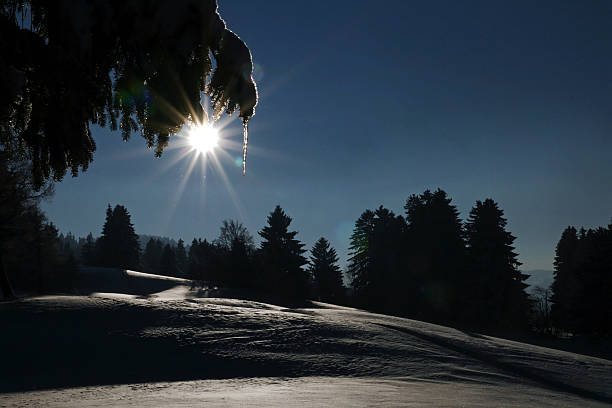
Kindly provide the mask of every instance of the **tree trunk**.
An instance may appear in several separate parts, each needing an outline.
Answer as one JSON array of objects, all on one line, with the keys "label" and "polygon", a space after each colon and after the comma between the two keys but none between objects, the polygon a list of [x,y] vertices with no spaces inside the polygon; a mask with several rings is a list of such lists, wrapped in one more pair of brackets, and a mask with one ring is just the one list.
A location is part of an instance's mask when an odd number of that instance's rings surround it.
[{"label": "tree trunk", "polygon": [[15,297],[11,286],[8,277],[4,264],[2,255],[2,251],[0,251],[0,287],[2,291],[3,295],[5,299],[11,299]]}]

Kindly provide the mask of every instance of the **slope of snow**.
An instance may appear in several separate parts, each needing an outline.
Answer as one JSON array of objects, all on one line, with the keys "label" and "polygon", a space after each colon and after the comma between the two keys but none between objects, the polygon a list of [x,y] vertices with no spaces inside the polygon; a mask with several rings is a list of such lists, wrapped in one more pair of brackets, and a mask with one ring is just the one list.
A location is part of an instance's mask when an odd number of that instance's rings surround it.
[{"label": "slope of snow", "polygon": [[133,407],[293,407],[434,407],[490,407],[494,406],[513,407],[607,407],[607,404],[586,401],[576,397],[537,388],[511,384],[495,385],[440,381],[416,381],[402,378],[372,377],[363,378],[331,377],[300,377],[296,378],[261,378],[155,383],[87,387],[29,392],[25,394],[0,394],[0,407],[106,407],[110,406]]},{"label": "slope of snow", "polygon": [[47,296],[0,303],[0,310],[6,335],[0,336],[0,347],[8,352],[7,366],[14,367],[0,376],[0,406],[160,406],[229,405],[272,406],[373,406],[609,406],[612,402],[612,361],[604,360],[470,333],[422,322],[370,313],[355,309],[318,303],[309,308],[291,309],[255,301],[223,298],[208,298],[206,292],[191,289],[187,281],[128,271],[124,277],[112,272],[119,293],[99,291],[87,296]]}]

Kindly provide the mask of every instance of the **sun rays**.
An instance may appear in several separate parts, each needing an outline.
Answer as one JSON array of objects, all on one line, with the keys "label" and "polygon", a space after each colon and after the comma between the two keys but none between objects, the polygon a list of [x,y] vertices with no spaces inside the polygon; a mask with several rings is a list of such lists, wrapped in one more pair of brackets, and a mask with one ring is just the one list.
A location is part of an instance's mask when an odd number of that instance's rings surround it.
[{"label": "sun rays", "polygon": [[212,153],[213,149],[218,145],[219,137],[218,131],[210,124],[204,123],[206,124],[192,125],[188,131],[188,141],[192,148],[203,154]]},{"label": "sun rays", "polygon": [[206,178],[211,171],[215,178],[221,181],[235,209],[242,217],[246,216],[244,206],[236,192],[225,167],[231,166],[232,170],[239,166],[234,162],[239,156],[242,160],[242,145],[239,140],[242,129],[233,125],[235,116],[224,116],[213,122],[207,119],[214,116],[205,111],[198,120],[195,111],[189,118],[185,118],[185,124],[179,132],[171,137],[170,142],[164,153],[164,164],[158,168],[156,178],[167,172],[178,173],[170,200],[172,204],[167,206],[160,220],[162,224],[169,223],[174,216],[178,203],[186,193],[195,193],[200,196],[199,205],[205,205],[209,181],[216,183],[211,179]]},{"label": "sun rays", "polygon": [[[159,218],[161,228],[165,229],[174,217],[180,201],[188,195],[192,201],[198,195],[196,206],[205,206],[209,192],[221,193],[217,189],[220,182],[232,202],[234,208],[242,220],[246,217],[246,209],[233,184],[241,182],[236,179],[233,172],[241,169],[244,176],[246,163],[245,134],[246,130],[237,115],[220,115],[210,111],[207,98],[202,92],[199,106],[191,106],[185,93],[177,82],[177,91],[188,104],[188,113],[186,117],[167,102],[158,98],[157,103],[171,113],[177,123],[183,123],[182,129],[170,136],[169,143],[164,150],[161,163],[156,164],[155,169],[149,174],[150,182],[155,183],[162,178],[172,177],[171,192],[168,197],[168,202]],[[124,151],[116,160],[133,160],[135,156],[150,155],[150,151],[138,150],[128,152]],[[283,155],[255,146],[249,153],[270,158]]]}]

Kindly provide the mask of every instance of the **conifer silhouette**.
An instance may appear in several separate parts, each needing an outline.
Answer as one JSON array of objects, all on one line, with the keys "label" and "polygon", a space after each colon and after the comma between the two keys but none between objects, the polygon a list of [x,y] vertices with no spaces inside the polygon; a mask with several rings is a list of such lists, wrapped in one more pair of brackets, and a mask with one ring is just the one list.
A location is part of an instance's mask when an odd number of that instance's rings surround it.
[{"label": "conifer silhouette", "polygon": [[104,266],[131,269],[135,269],[139,267],[140,253],[140,249],[138,239],[131,222],[131,216],[125,207],[117,204],[113,210],[109,204],[106,211],[106,219],[103,227],[102,236],[98,239],[101,261]]},{"label": "conifer silhouette", "polygon": [[329,242],[325,238],[321,237],[312,248],[311,253],[309,270],[313,278],[317,294],[320,300],[332,302],[342,301],[344,295],[344,288],[342,280],[342,273],[338,265],[338,257],[335,249],[331,247]]},{"label": "conifer silhouette", "polygon": [[469,217],[465,225],[470,268],[470,275],[465,277],[469,284],[469,298],[467,302],[472,307],[466,307],[466,319],[478,328],[492,328],[508,330],[526,328],[529,310],[529,302],[525,289],[528,285],[523,282],[529,277],[520,272],[518,268],[521,264],[518,260],[513,245],[515,238],[510,232],[506,231],[507,220],[503,216],[503,212],[491,198],[483,201],[477,201],[475,206],[471,209]]},{"label": "conifer silhouette", "polygon": [[348,273],[352,280],[351,285],[361,305],[379,311],[396,314],[407,314],[407,308],[404,243],[405,235],[405,223],[403,218],[396,215],[391,211],[381,206],[374,211],[366,210],[357,220],[351,238],[351,257],[349,261]]},{"label": "conifer silhouette", "polygon": [[151,238],[147,243],[144,251],[142,255],[142,265],[145,272],[152,273],[160,273],[160,263],[162,255],[163,247],[161,240],[155,238]]},{"label": "conifer silhouette", "polygon": [[81,248],[81,263],[84,265],[92,266],[96,265],[98,261],[98,257],[96,251],[96,242],[91,233],[89,233],[86,238],[85,242]]},{"label": "conifer silhouette", "polygon": [[555,327],[566,331],[575,331],[577,327],[575,312],[575,307],[578,300],[579,292],[579,282],[577,274],[579,241],[578,233],[576,228],[570,226],[564,230],[556,246],[554,264],[552,291],[551,302],[552,300],[551,313],[551,318]]},{"label": "conifer silhouette", "polygon": [[187,266],[188,262],[187,255],[183,240],[179,238],[175,252],[177,268],[181,277],[186,277],[187,273]]},{"label": "conifer silhouette", "polygon": [[462,310],[464,310],[468,285],[466,271],[467,261],[463,227],[458,211],[444,190],[439,189],[434,192],[427,190],[419,195],[410,195],[404,207],[406,211],[408,268],[411,278],[411,295],[418,300],[416,309],[421,317],[441,321],[458,321]]},{"label": "conifer silhouette", "polygon": [[169,276],[178,276],[178,271],[175,252],[169,244],[166,244],[163,249],[160,259],[160,263],[159,268],[161,274]]},{"label": "conifer silhouette", "polygon": [[[49,185],[38,193],[30,178],[31,166],[27,161],[12,159],[7,152],[0,151],[0,288],[5,298],[10,298],[14,296],[13,289],[7,269],[10,254],[15,256],[18,248],[24,248],[35,244],[37,248],[35,255],[30,248],[27,258],[30,263],[34,260],[40,264],[40,248],[47,244],[41,236],[47,220],[39,207],[40,200],[53,195],[53,186]],[[42,287],[42,271],[38,267],[38,288]],[[22,268],[16,266],[15,271]]]},{"label": "conifer silhouette", "polygon": [[303,265],[307,264],[307,260],[302,255],[305,251],[301,242],[295,238],[297,231],[289,231],[289,226],[292,220],[277,204],[274,210],[267,218],[268,225],[263,227],[259,234],[262,238],[260,249],[260,255],[264,285],[267,290],[289,298],[306,298],[309,288],[309,277],[307,272],[302,269]]},{"label": "conifer silhouette", "polygon": [[569,227],[565,229],[557,245],[555,261],[554,280],[552,286],[552,306],[551,311],[554,327],[563,332],[577,333],[593,335],[608,335],[612,333],[612,300],[610,294],[612,290],[612,224],[606,228],[602,227],[586,230],[582,228],[578,233],[574,227]]}]

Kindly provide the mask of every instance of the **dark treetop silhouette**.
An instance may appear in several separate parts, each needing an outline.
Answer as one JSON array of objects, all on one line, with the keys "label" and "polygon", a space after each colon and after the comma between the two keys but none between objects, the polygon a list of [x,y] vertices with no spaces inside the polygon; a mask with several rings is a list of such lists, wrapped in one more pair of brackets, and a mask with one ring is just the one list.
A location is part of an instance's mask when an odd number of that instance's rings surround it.
[{"label": "dark treetop silhouette", "polygon": [[297,231],[288,231],[292,220],[278,204],[267,218],[267,225],[258,232],[262,239],[259,252],[261,264],[264,270],[262,279],[267,287],[273,288],[277,293],[287,297],[304,298],[308,292],[309,274],[301,268],[308,262],[303,255],[305,251],[301,242],[296,239]]},{"label": "dark treetop silhouette", "polygon": [[131,222],[131,217],[126,207],[117,204],[113,210],[109,204],[106,213],[106,219],[104,224],[101,238],[98,240],[99,250],[103,266],[133,269],[138,268],[140,261],[140,249],[138,241],[138,237]]},{"label": "dark treetop silhouette", "polygon": [[507,230],[503,212],[493,200],[477,201],[465,225],[460,219],[458,211],[444,190],[439,189],[433,192],[428,190],[419,195],[413,194],[406,201],[404,218],[381,206],[375,210],[365,210],[357,220],[351,238],[351,256],[347,271],[350,279],[355,303],[372,310],[425,320],[493,330],[518,331],[526,329],[529,305],[523,281],[528,277],[518,270],[519,263],[512,244],[515,238]]},{"label": "dark treetop silhouette", "polygon": [[[39,187],[46,178],[61,180],[69,168],[74,177],[79,169],[86,170],[93,157],[95,146],[89,127],[90,123],[115,129],[119,126],[126,141],[133,131],[141,131],[149,147],[155,147],[155,154],[159,157],[168,143],[169,135],[176,133],[187,120],[200,121],[207,119],[200,102],[200,92],[204,91],[210,97],[215,118],[225,112],[229,114],[238,109],[244,125],[246,150],[246,124],[253,115],[257,99],[256,87],[252,77],[253,66],[250,51],[237,35],[228,29],[218,13],[216,0],[194,0],[177,3],[158,0],[150,1],[115,2],[68,1],[50,2],[1,0],[0,9],[0,146],[13,154],[25,154],[33,163],[32,169],[35,185]],[[216,61],[214,73],[210,53]]]},{"label": "dark treetop silhouette", "polygon": [[586,230],[582,227],[579,232],[573,227],[568,227],[564,230],[556,248],[556,254],[554,264],[554,281],[552,285],[552,306],[551,310],[552,324],[556,329],[564,332],[590,334],[609,336],[612,332],[612,258],[612,223],[605,227]]},{"label": "dark treetop silhouette", "polygon": [[465,226],[468,259],[471,266],[471,295],[466,306],[472,325],[485,328],[519,327],[527,322],[529,303],[525,290],[528,285],[523,282],[529,277],[521,272],[517,268],[522,264],[517,260],[518,256],[514,251],[513,243],[516,238],[506,230],[507,220],[503,217],[504,213],[493,199],[487,199],[483,201],[478,200],[471,210]]},{"label": "dark treetop silhouette", "polygon": [[320,300],[334,302],[343,301],[345,289],[342,280],[342,273],[338,264],[338,257],[335,249],[331,247],[329,241],[322,237],[316,242],[311,251],[311,256],[309,269],[316,288],[316,294]]}]

